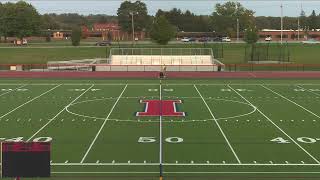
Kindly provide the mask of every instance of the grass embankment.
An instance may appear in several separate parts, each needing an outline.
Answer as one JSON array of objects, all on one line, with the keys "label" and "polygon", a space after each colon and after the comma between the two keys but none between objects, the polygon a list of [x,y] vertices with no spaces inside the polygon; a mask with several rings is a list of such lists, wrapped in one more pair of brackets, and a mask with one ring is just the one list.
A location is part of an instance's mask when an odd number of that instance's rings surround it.
[{"label": "grass embankment", "polygon": [[[45,44],[37,44],[37,46],[19,47],[14,47],[0,48],[0,64],[20,63],[25,64],[42,64],[48,61],[73,60],[75,59],[96,58],[106,57],[106,47],[72,47],[50,46],[50,47]],[[295,63],[304,64],[319,64],[320,62],[319,55],[320,45],[315,45],[289,44],[289,48],[290,52],[291,62]],[[242,44],[223,44],[223,51],[224,57],[222,62],[226,64],[241,63],[245,63],[245,47],[248,45],[240,43]],[[220,44],[205,44],[207,45],[196,43],[198,44],[171,44],[166,46],[162,46],[151,44],[138,44],[134,47],[159,48],[159,47],[166,48],[192,48],[190,47],[199,48],[208,48],[221,49],[222,45]],[[131,44],[120,44],[120,47],[131,47]],[[272,49],[276,49],[276,44],[271,44]],[[118,47],[115,43],[113,47]]]}]

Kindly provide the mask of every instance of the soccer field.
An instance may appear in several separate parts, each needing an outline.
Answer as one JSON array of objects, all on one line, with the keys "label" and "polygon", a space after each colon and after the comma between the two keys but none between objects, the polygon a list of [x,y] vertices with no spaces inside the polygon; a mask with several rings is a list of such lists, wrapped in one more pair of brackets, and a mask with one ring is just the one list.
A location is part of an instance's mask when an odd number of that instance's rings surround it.
[{"label": "soccer field", "polygon": [[149,179],[159,179],[160,164],[163,169],[164,179],[246,179],[286,179],[290,177],[301,178],[320,178],[320,80],[168,80],[161,83],[157,80],[28,80],[0,80],[0,141],[52,141],[52,179],[76,179],[80,177],[89,179],[100,177],[104,179],[126,178]]}]

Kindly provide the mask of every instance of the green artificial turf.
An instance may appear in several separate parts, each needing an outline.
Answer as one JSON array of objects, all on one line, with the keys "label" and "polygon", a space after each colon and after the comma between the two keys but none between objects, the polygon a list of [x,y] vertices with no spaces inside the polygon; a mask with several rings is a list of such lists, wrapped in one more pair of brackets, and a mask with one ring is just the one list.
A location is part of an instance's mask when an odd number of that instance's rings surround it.
[{"label": "green artificial turf", "polygon": [[[52,140],[52,179],[158,179],[160,162],[163,166],[164,179],[226,179],[230,180],[247,179],[263,179],[318,178],[320,167],[320,137],[319,133],[320,113],[319,109],[320,99],[320,81],[316,80],[166,80],[161,83],[157,80],[63,80],[1,79],[0,84],[0,137],[2,141],[41,141]],[[160,100],[181,100],[182,104],[176,104],[177,111],[186,113],[186,117],[169,117],[161,116],[161,127],[160,116],[152,117],[137,117],[135,112],[144,112],[145,106],[140,100]]]}]

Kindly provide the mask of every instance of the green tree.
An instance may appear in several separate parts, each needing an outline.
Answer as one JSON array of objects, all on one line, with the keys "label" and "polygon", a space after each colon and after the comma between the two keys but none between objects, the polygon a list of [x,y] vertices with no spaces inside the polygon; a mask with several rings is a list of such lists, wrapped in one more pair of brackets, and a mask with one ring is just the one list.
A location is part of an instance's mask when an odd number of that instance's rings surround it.
[{"label": "green tree", "polygon": [[311,14],[308,18],[308,25],[310,29],[315,29],[319,28],[318,24],[318,20],[317,16],[315,12],[315,10],[313,10]]},{"label": "green tree", "polygon": [[0,30],[3,36],[4,36],[4,40],[6,43],[7,37],[11,36],[15,36],[15,29],[16,31],[15,22],[16,21],[15,18],[16,15],[15,10],[15,4],[13,3],[7,2],[9,3],[2,4],[1,19],[1,23]]},{"label": "green tree", "polygon": [[148,22],[150,22],[150,18],[147,13],[147,8],[146,4],[140,1],[130,2],[132,1],[123,1],[117,11],[118,18],[118,22],[122,30],[126,32],[132,33],[132,16],[133,14],[134,21],[134,25],[135,31],[141,31],[146,29]]},{"label": "green tree", "polygon": [[58,29],[60,29],[60,27],[59,23],[53,18],[54,17],[48,14],[45,14],[41,16],[41,26],[40,24],[41,29],[45,30],[49,29],[53,30]]},{"label": "green tree", "polygon": [[151,28],[150,35],[151,39],[158,43],[159,44],[164,45],[168,43],[174,36],[175,38],[176,31],[175,27],[169,23],[169,21],[164,17],[166,16],[161,16],[156,18]]},{"label": "green tree", "polygon": [[79,27],[74,27],[72,30],[71,39],[73,47],[74,46],[78,46],[80,45],[81,35],[81,28]]},{"label": "green tree", "polygon": [[4,25],[3,21],[4,19],[3,20],[4,16],[4,6],[0,1],[0,44],[2,41],[2,36],[4,35],[3,31]]},{"label": "green tree", "polygon": [[237,22],[237,18],[238,18],[240,23],[239,22],[240,28],[239,26],[240,31],[243,31],[249,27],[255,24],[254,17],[254,11],[247,9],[240,4],[242,3],[236,2],[227,2],[223,4],[217,3],[215,7],[215,10],[212,15],[212,26],[215,31],[220,33],[224,33],[227,30],[228,35],[230,36],[236,33]]},{"label": "green tree", "polygon": [[160,9],[158,11],[156,14],[156,17],[160,17],[158,16],[164,15],[170,23],[176,26],[178,31],[193,32],[212,32],[212,30],[210,27],[210,20],[209,16],[205,16],[201,15],[200,16],[196,15],[188,10],[184,12],[183,13],[180,9],[174,8],[169,11],[164,11]]},{"label": "green tree", "polygon": [[39,33],[40,20],[40,16],[37,11],[32,5],[27,3],[23,1],[20,1],[16,3],[14,8],[15,12],[14,11],[15,15],[13,17],[14,28],[13,31],[15,36],[21,39],[28,36],[34,35]]},{"label": "green tree", "polygon": [[244,41],[249,44],[253,44],[257,42],[259,38],[258,31],[255,27],[251,27],[247,29],[246,28],[245,34]]}]

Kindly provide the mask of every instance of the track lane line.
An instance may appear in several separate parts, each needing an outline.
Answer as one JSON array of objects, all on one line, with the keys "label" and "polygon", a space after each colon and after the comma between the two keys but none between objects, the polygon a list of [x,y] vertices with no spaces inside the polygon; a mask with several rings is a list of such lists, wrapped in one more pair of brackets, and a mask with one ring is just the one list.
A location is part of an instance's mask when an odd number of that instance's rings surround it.
[{"label": "track lane line", "polygon": [[271,123],[280,131],[286,136],[295,144],[302,150],[317,163],[320,164],[320,161],[317,159],[312,155],[298,143],[289,135],[281,128],[275,123],[267,116],[257,107],[255,106],[248,100],[238,92],[229,85],[227,85],[231,90],[237,94],[244,100],[248,103],[257,108],[255,109]]},{"label": "track lane line", "polygon": [[126,89],[128,85],[129,84],[126,84],[121,93],[118,97],[116,101],[111,109],[109,113],[105,119],[103,123],[100,128],[95,137],[91,143],[89,147],[81,160],[80,163],[83,163],[87,156],[91,150],[95,142],[99,136],[106,123],[109,119],[109,118],[113,111],[116,106],[121,98]]},{"label": "track lane line", "polygon": [[220,123],[219,125],[218,121],[212,112],[210,108],[207,103],[198,89],[194,83],[194,87],[198,93],[202,100],[206,106],[209,112],[214,120],[214,121],[219,129],[224,138],[228,145],[235,157],[239,164],[241,164],[241,162],[234,149],[226,136],[224,132],[220,126]]}]

